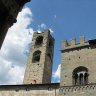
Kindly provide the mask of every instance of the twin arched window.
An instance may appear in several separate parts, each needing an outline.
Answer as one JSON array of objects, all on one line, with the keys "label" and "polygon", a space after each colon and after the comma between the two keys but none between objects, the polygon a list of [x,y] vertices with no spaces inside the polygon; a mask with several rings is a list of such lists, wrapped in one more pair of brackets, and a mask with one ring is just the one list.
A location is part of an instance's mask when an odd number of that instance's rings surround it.
[{"label": "twin arched window", "polygon": [[41,51],[38,50],[33,53],[33,58],[32,62],[35,62],[33,63],[38,62],[40,61],[40,59]]},{"label": "twin arched window", "polygon": [[81,85],[88,84],[88,69],[86,67],[80,66],[81,67],[76,67],[78,68],[74,69],[73,74],[73,84],[76,85]]}]

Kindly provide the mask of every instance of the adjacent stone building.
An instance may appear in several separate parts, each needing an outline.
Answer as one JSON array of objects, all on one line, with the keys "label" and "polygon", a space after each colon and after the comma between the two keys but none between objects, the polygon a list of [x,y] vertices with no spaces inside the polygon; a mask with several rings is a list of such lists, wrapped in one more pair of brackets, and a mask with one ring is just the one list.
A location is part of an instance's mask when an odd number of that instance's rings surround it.
[{"label": "adjacent stone building", "polygon": [[82,37],[80,37],[80,43],[76,43],[76,41],[73,37],[68,43],[66,40],[62,42],[62,51],[61,49],[62,56],[61,73],[60,90],[59,88],[60,92],[60,96],[95,96],[96,94],[96,72],[95,74],[96,66],[96,40],[93,40],[85,41],[85,39],[82,35]]},{"label": "adjacent stone building", "polygon": [[0,49],[1,47],[5,37],[8,30],[13,24],[14,22],[15,24],[16,20],[18,14],[21,10],[23,8],[24,4],[30,1],[31,0],[0,0]]},{"label": "adjacent stone building", "polygon": [[26,68],[24,78],[24,84],[20,85],[1,85],[0,88],[0,96],[95,96],[96,94],[96,73],[95,75],[96,67],[96,42],[95,38],[94,40],[85,41],[85,39],[82,35],[80,38],[80,42],[78,43],[77,44],[75,38],[72,38],[68,43],[65,39],[62,43],[62,47],[61,52],[62,57],[61,72],[61,78],[60,83],[51,83],[52,67],[53,61],[54,43],[55,40],[54,39],[51,35],[49,30],[43,30],[45,31],[41,33],[35,32],[33,36],[32,42],[32,46],[30,49],[30,51],[26,66]]}]

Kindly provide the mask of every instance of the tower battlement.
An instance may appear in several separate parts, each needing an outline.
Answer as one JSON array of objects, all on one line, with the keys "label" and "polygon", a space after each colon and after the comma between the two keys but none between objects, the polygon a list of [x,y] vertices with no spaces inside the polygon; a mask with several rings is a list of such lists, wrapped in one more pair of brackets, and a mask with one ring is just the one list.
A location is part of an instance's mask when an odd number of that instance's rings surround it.
[{"label": "tower battlement", "polygon": [[32,37],[37,37],[39,35],[46,36],[50,36],[54,41],[54,39],[51,35],[51,33],[49,29],[46,29],[42,32],[37,32],[39,31],[34,32],[34,36]]},{"label": "tower battlement", "polygon": [[50,30],[48,29],[46,29],[42,32],[37,32],[39,31],[34,32],[34,35],[41,34],[50,34]]},{"label": "tower battlement", "polygon": [[[52,36],[50,30],[48,29],[46,29],[41,32],[36,31],[34,32],[32,41],[33,41],[39,36],[43,36],[46,40],[47,37],[48,40],[51,39],[53,44],[55,41],[54,37]],[[36,42],[32,42],[34,43]],[[33,44],[33,45],[34,45],[35,44]]]},{"label": "tower battlement", "polygon": [[78,47],[83,47],[81,46],[89,45],[88,41],[86,41],[84,36],[80,36],[79,43],[76,43],[76,38],[71,38],[69,42],[66,40],[65,39],[62,43],[62,50],[70,49]]}]

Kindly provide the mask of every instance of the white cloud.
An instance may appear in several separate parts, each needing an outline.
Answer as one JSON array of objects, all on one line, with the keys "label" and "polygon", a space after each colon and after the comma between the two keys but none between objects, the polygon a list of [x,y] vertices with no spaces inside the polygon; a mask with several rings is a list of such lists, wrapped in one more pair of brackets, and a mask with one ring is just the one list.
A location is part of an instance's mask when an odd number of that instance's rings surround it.
[{"label": "white cloud", "polygon": [[49,29],[52,34],[54,32],[50,27]]},{"label": "white cloud", "polygon": [[31,24],[32,20],[32,14],[31,10],[27,7],[23,9],[19,14],[17,18],[17,23],[14,24],[9,30],[5,39],[2,47],[0,51],[0,84],[17,84],[22,83],[24,73],[25,65],[27,57],[25,53],[26,49],[31,42],[33,33],[33,29],[28,26]]},{"label": "white cloud", "polygon": [[59,83],[60,79],[60,74],[61,64],[59,64],[57,69],[54,73],[53,71],[53,78],[57,80]]},{"label": "white cloud", "polygon": [[39,25],[38,24],[38,29],[46,29],[47,26],[43,23]]},{"label": "white cloud", "polygon": [[47,28],[46,24],[42,23],[43,24],[38,25],[38,30],[36,31],[40,33]]},{"label": "white cloud", "polygon": [[51,33],[55,32],[51,29],[53,28],[48,28],[46,24],[42,23],[43,24],[38,25],[38,29],[37,31],[38,33],[42,33],[42,31],[46,30],[44,29],[49,29]]}]

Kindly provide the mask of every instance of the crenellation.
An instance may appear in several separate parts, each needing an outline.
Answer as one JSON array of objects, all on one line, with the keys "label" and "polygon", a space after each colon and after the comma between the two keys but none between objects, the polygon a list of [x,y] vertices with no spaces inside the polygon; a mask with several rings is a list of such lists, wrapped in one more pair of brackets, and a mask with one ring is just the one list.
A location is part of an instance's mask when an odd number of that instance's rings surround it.
[{"label": "crenellation", "polygon": [[63,49],[68,46],[68,44],[67,40],[63,40],[65,41],[62,41],[62,49]]},{"label": "crenellation", "polygon": [[70,46],[74,47],[75,44],[76,46],[76,39],[75,38],[71,38],[70,42]]},{"label": "crenellation", "polygon": [[80,44],[84,44],[86,41],[85,42],[85,37],[84,36],[80,36]]},{"label": "crenellation", "polygon": [[62,43],[62,50],[70,49],[74,48],[81,47],[89,45],[89,44],[88,40],[86,43],[85,38],[84,36],[80,36],[79,43],[77,43],[75,38],[70,38],[72,39],[68,42],[67,40],[64,40]]},{"label": "crenellation", "polygon": [[41,35],[47,34],[45,35],[50,34],[50,30],[49,29],[45,29],[43,32],[36,31],[35,30],[34,35],[42,34]]}]

